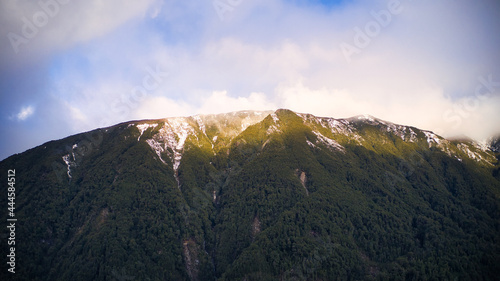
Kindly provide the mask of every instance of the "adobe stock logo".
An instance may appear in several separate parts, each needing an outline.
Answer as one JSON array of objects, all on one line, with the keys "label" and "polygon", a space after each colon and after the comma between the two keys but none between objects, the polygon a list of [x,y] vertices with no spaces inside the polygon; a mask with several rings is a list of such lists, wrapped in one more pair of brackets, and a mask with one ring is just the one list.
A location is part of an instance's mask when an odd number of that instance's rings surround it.
[{"label": "adobe stock logo", "polygon": [[214,0],[212,3],[215,10],[220,20],[223,21],[226,17],[227,14],[233,12],[236,8],[236,7],[240,5],[244,0]]},{"label": "adobe stock logo", "polygon": [[[54,172],[59,182],[60,183],[71,182],[72,176],[71,174],[74,167],[78,167],[85,156],[98,149],[103,142],[105,135],[111,133],[115,126],[108,127],[111,122],[111,117],[104,117],[101,121],[101,127],[106,128],[91,131],[84,134],[84,138],[72,145],[65,146],[64,156],[57,161],[53,161],[52,166]],[[166,78],[170,77],[170,72],[161,71],[159,64],[156,68],[148,67],[146,69],[147,74],[143,76],[142,83],[134,87],[130,90],[129,95],[123,95],[110,104],[111,108],[112,118],[127,119],[134,109],[138,107],[140,103],[147,97],[149,93],[159,88]],[[60,163],[62,158],[64,164]]]},{"label": "adobe stock logo", "polygon": [[145,100],[148,94],[156,90],[160,87],[164,80],[170,76],[170,71],[163,71],[160,69],[160,65],[156,65],[156,68],[154,69],[148,66],[146,69],[147,73],[142,80],[142,84],[138,85],[131,89],[129,95],[122,95],[120,99],[118,99],[111,103],[111,108],[114,116],[117,116],[122,119],[126,119],[131,113],[141,102]]},{"label": "adobe stock logo", "polygon": [[365,24],[364,29],[357,27],[354,28],[355,34],[353,40],[354,45],[343,42],[339,45],[342,52],[348,63],[350,63],[352,55],[361,53],[361,49],[362,50],[369,46],[372,41],[372,39],[378,36],[382,30],[382,28],[385,28],[391,24],[394,15],[400,14],[403,10],[400,0],[393,0],[387,4],[387,9],[383,9],[378,12],[372,10],[370,13],[373,19]]},{"label": "adobe stock logo", "polygon": [[7,36],[15,53],[19,53],[19,49],[20,45],[24,44],[28,44],[30,40],[36,37],[39,32],[39,29],[45,27],[48,23],[50,18],[53,18],[59,14],[60,10],[60,5],[66,5],[70,0],[42,0],[37,3],[41,10],[34,13],[31,20],[26,17],[22,17],[21,20],[23,24],[21,28],[21,35],[13,32],[9,32]]},{"label": "adobe stock logo", "polygon": [[451,128],[455,129],[459,128],[463,123],[463,118],[469,118],[473,112],[480,110],[481,103],[485,103],[488,100],[495,96],[495,95],[500,89],[500,81],[494,81],[493,75],[491,74],[486,77],[482,76],[478,77],[478,83],[475,89],[474,94],[462,100],[458,103],[454,104],[452,108],[444,112],[442,116],[445,122],[452,124]]}]

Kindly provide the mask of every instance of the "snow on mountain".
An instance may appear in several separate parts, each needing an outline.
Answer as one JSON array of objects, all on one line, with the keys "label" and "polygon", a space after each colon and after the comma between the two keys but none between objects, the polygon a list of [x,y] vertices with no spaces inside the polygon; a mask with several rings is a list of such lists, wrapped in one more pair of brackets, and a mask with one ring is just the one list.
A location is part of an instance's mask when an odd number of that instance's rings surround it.
[{"label": "snow on mountain", "polygon": [[[270,115],[272,122],[265,131],[269,135],[282,132],[281,127],[286,125],[280,118],[280,110],[275,112],[267,111],[244,111],[221,114],[203,115],[197,115],[190,117],[169,118],[155,121],[155,124],[149,121],[135,125],[139,131],[138,142],[147,130],[152,130],[152,137],[145,140],[161,161],[166,164],[170,162],[176,174],[181,163],[186,143],[211,149],[215,155],[219,149],[230,144],[233,139],[249,127],[260,122]],[[363,115],[345,119],[338,119],[327,117],[318,117],[313,115],[293,112],[308,126],[316,136],[316,140],[306,139],[308,146],[317,147],[321,143],[333,151],[345,151],[344,144],[351,143],[362,146],[372,146],[376,141],[386,145],[392,142],[389,136],[393,135],[407,143],[425,143],[428,148],[434,147],[451,156],[462,161],[464,157],[477,161],[483,161],[491,164],[494,158],[490,150],[484,145],[473,142],[462,141],[458,142],[445,139],[432,132],[381,120],[369,115]],[[70,173],[70,159],[69,155],[64,160],[68,166],[68,176]],[[380,131],[383,135],[371,135],[374,129]]]},{"label": "snow on mountain", "polygon": [[[317,117],[313,115],[297,113],[298,116],[302,118],[304,123],[311,127],[313,131],[323,142],[328,143],[327,139],[334,141],[342,148],[342,143],[337,142],[343,139],[346,142],[353,141],[358,145],[365,145],[369,146],[378,141],[384,143],[382,136],[376,136],[375,140],[368,141],[369,135],[367,132],[363,132],[363,126],[367,126],[378,129],[382,133],[387,133],[396,136],[406,143],[415,143],[424,141],[429,148],[434,147],[445,153],[449,156],[463,161],[464,156],[478,162],[483,162],[490,165],[496,160],[488,146],[471,140],[464,140],[454,143],[430,131],[422,130],[413,127],[396,124],[367,115],[356,116],[348,119],[339,119],[324,117]],[[321,128],[318,125],[329,130],[333,137],[324,136],[319,132]],[[309,146],[316,146],[316,145],[308,140]]]},{"label": "snow on mountain", "polygon": [[[351,118],[338,119],[329,117],[318,117],[311,114],[304,114],[282,109],[275,111],[243,111],[220,114],[200,115],[189,117],[179,117],[154,120],[134,121],[123,124],[122,130],[128,131],[135,128],[132,135],[124,134],[124,139],[131,137],[148,144],[158,160],[172,168],[176,178],[185,150],[191,146],[195,146],[210,151],[215,155],[227,152],[234,139],[251,126],[265,121],[264,134],[268,139],[263,141],[262,150],[276,134],[281,134],[288,130],[284,130],[293,114],[302,119],[303,124],[309,127],[316,138],[307,137],[306,144],[313,148],[326,148],[333,151],[346,153],[348,145],[362,146],[373,151],[384,148],[384,152],[396,153],[401,145],[410,145],[409,150],[418,149],[428,149],[440,151],[461,162],[472,161],[490,166],[495,164],[497,160],[495,153],[500,151],[500,137],[493,138],[487,141],[478,142],[465,137],[446,139],[430,131],[420,129],[413,127],[396,124],[367,115],[356,116]],[[86,133],[80,141],[73,140],[62,148],[64,152],[59,157],[65,165],[64,171],[69,179],[73,177],[72,173],[85,154],[93,150],[93,144],[102,142],[102,137],[95,138]],[[97,134],[108,133],[119,128],[121,124],[119,125],[97,130]]]},{"label": "snow on mountain", "polygon": [[441,140],[440,139],[437,135],[432,132],[428,131],[423,131],[427,139],[427,142],[429,145],[430,148],[432,143],[433,143],[438,145],[441,144]]},{"label": "snow on mountain", "polygon": [[279,122],[279,118],[277,117],[276,113],[272,113],[271,116],[274,122],[277,123]]},{"label": "snow on mountain", "polygon": [[327,145],[328,147],[332,149],[341,151],[345,151],[345,148],[336,141],[324,136],[320,133],[315,131],[312,132],[317,136],[319,141]]},{"label": "snow on mountain", "polygon": [[137,125],[137,129],[138,128],[140,132],[140,136],[138,137],[138,141],[139,141],[141,136],[143,135],[144,131],[145,131],[149,128],[154,128],[159,124],[139,124],[141,125]]},{"label": "snow on mountain", "polygon": [[354,133],[354,129],[350,124],[348,120],[342,119],[325,118],[321,121],[325,120],[332,132],[345,135],[353,135]]},{"label": "snow on mountain", "polygon": [[206,134],[206,128],[204,123],[201,117],[199,116],[201,115],[196,115],[192,117],[196,120],[196,121],[201,131],[205,134]]},{"label": "snow on mountain", "polygon": [[152,138],[143,140],[148,144],[158,157],[161,162],[167,164],[165,156],[169,158],[176,177],[183,155],[186,143],[189,139],[191,143],[201,147],[206,143],[210,144],[210,148],[215,152],[216,141],[222,140],[230,140],[238,135],[250,126],[259,122],[266,117],[269,112],[245,111],[226,114],[208,115],[197,115],[190,117],[184,117],[168,118],[154,124],[146,123],[135,125],[139,131],[138,142],[142,135],[149,129],[153,129],[153,134]]},{"label": "snow on mountain", "polygon": [[166,163],[162,158],[161,154],[165,151],[164,146],[157,141],[153,139],[149,139],[145,141],[148,143],[148,144],[155,152],[162,163],[163,162],[165,165]]},{"label": "snow on mountain", "polygon": [[492,138],[486,141],[485,142],[485,146],[492,150],[492,151],[499,152],[500,152],[500,136],[495,136],[497,137],[492,137]]},{"label": "snow on mountain", "polygon": [[357,116],[357,119],[360,120],[364,120],[368,121],[372,123],[376,123],[376,119],[372,116],[368,115],[360,115],[362,116]]},{"label": "snow on mountain", "polygon": [[[146,140],[146,141],[159,157],[161,161],[165,163],[162,157],[162,153],[166,153],[171,159],[174,171],[177,171],[180,164],[185,143],[188,137],[196,134],[196,129],[200,130],[205,128],[201,125],[198,125],[198,128],[194,128],[187,118],[181,117],[177,118],[172,118],[166,119],[158,132],[150,139]],[[141,134],[148,128],[155,128],[157,124],[154,126],[146,124],[136,126],[140,130]]]},{"label": "snow on mountain", "polygon": [[67,174],[70,180],[72,178],[71,173],[71,169],[72,161],[70,161],[70,154],[68,154],[62,157],[62,158],[65,163],[66,163],[67,167]]}]

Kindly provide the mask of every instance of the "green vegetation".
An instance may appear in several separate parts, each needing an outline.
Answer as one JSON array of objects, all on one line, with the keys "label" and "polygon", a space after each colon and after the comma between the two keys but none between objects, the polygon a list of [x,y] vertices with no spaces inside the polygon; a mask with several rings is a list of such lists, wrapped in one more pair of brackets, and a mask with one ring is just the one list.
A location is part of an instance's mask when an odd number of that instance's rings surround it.
[{"label": "green vegetation", "polygon": [[[291,111],[278,110],[276,123],[270,115],[238,134],[244,114],[222,120],[212,116],[207,121],[205,134],[198,130],[187,139],[178,172],[174,170],[167,152],[162,153],[163,164],[146,141],[160,131],[160,126],[146,130],[138,142],[139,131],[128,123],[48,143],[0,162],[1,182],[6,183],[7,169],[16,169],[16,216],[18,220],[16,231],[16,274],[11,276],[3,262],[0,280],[241,280],[498,280],[500,269],[500,155],[479,151],[471,144],[463,144],[486,161],[469,158],[458,142],[443,142],[447,147],[429,144],[423,132],[415,128],[416,141],[408,141],[379,125],[351,119],[352,134],[335,134],[324,122],[302,118]],[[75,152],[69,178],[62,156]],[[0,198],[0,206],[7,206],[6,195]],[[0,251],[7,254],[7,243],[1,243]],[[2,219],[7,217],[7,207],[1,210]],[[1,235],[7,237],[7,230],[3,227]],[[214,136],[220,137],[212,148]]]}]

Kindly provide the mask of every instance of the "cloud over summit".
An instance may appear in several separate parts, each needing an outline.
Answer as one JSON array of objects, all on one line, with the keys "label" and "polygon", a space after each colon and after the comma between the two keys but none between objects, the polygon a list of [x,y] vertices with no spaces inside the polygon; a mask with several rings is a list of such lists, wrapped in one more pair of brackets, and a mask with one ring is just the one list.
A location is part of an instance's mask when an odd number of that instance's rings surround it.
[{"label": "cloud over summit", "polygon": [[[446,136],[465,134],[478,139],[499,132],[500,84],[500,39],[497,35],[500,28],[500,4],[496,1],[469,2],[464,0],[422,1],[399,0],[379,1],[296,1],[274,0],[237,1],[219,0],[226,6],[222,18],[213,1],[129,1],[126,5],[121,1],[37,1],[18,0],[0,2],[1,91],[2,129],[6,134],[28,136],[19,140],[1,139],[2,158],[49,140],[97,127],[134,119],[153,118],[245,109],[270,109],[283,107],[324,116],[345,117],[367,113],[386,120],[438,131]],[[143,87],[150,68],[170,73],[154,87]],[[25,37],[28,43],[19,43],[17,54],[9,37],[10,32]],[[37,28],[31,39],[23,36],[23,26],[27,20]],[[397,4],[401,11],[381,21],[377,17]],[[359,50],[348,59],[341,47],[342,43],[354,46]],[[476,95],[476,90],[486,78],[490,85],[481,89],[486,95]],[[36,104],[37,109],[20,116],[27,104]],[[21,126],[11,116],[26,117]],[[369,39],[361,45],[355,43],[363,36]],[[139,87],[144,89],[140,95],[133,91]],[[48,15],[45,23],[42,13]]]}]

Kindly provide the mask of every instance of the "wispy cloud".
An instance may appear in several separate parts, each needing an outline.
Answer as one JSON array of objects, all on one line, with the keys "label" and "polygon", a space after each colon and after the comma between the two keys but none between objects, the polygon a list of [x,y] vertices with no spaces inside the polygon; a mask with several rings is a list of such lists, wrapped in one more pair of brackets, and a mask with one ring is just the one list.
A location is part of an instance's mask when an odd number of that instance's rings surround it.
[{"label": "wispy cloud", "polygon": [[16,116],[16,119],[19,121],[24,121],[30,117],[35,113],[35,110],[33,106],[26,106],[28,107],[23,107]]}]

